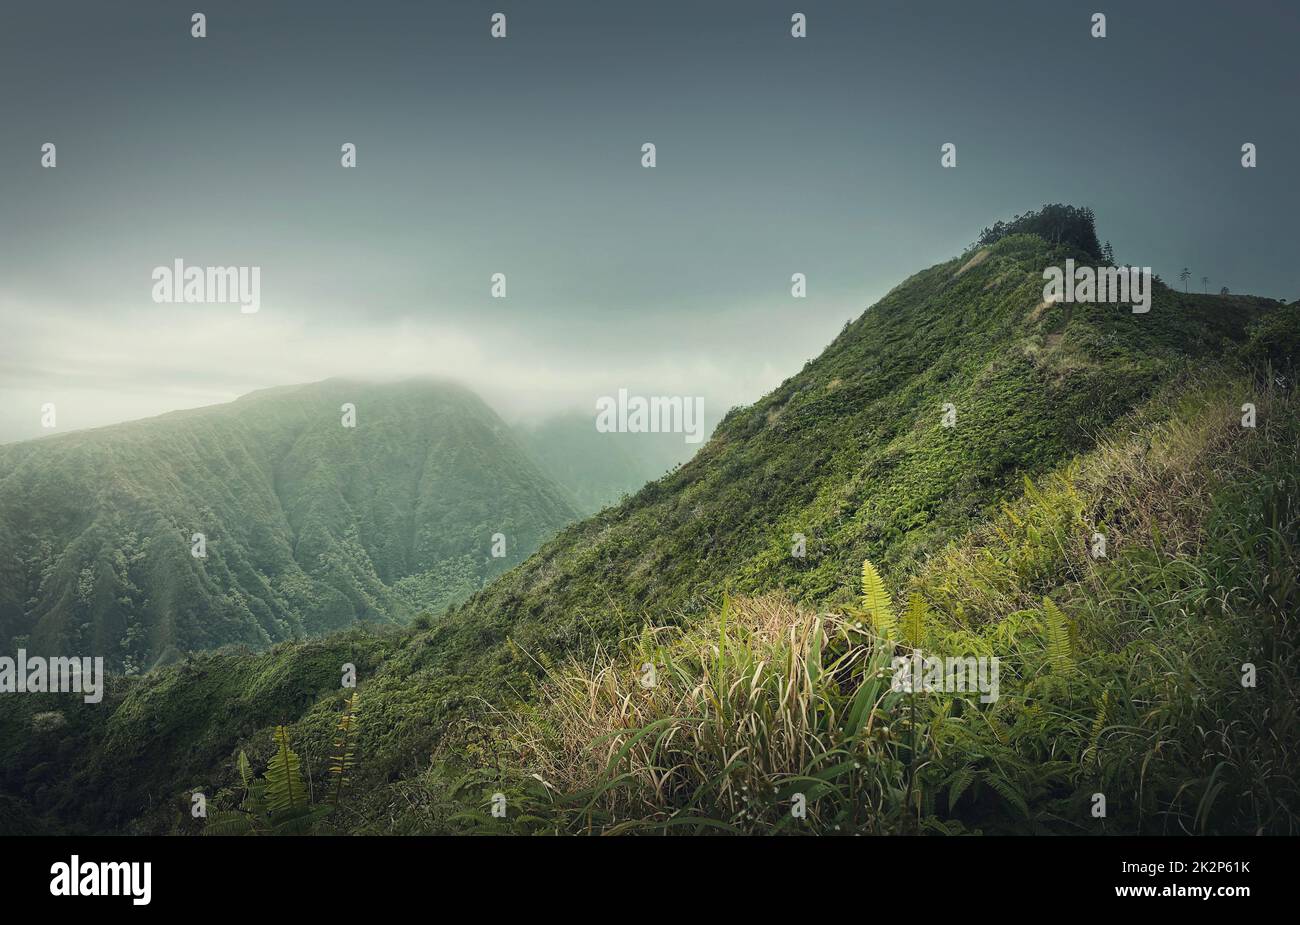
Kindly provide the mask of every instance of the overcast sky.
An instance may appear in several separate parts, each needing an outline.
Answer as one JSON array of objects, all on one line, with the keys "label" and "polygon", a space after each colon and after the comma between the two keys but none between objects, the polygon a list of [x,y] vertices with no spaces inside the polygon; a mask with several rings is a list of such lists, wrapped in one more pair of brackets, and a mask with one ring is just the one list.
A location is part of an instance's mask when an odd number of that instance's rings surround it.
[{"label": "overcast sky", "polygon": [[[343,375],[437,374],[466,380],[509,417],[580,406],[617,391],[706,396],[711,420],[732,404],[752,401],[814,357],[843,325],[909,274],[959,253],[985,225],[1052,200],[1091,206],[1119,258],[1175,279],[1182,265],[1238,292],[1300,297],[1297,3],[1069,2],[571,2],[195,2],[208,18],[208,38],[190,38],[190,6],[169,2],[11,0],[0,6],[0,443],[40,435],[40,404],[56,401],[60,431],[226,400],[256,388]],[[180,257],[189,265],[259,265],[262,309],[243,315],[235,305],[153,303],[151,271]],[[808,38],[789,37],[791,11],[808,14]],[[808,299],[790,298],[791,273],[808,274]],[[507,13],[508,38],[489,37],[489,15]],[[1090,38],[1090,14],[1107,13],[1108,38]],[[939,167],[942,143],[958,145],[957,169]],[[1258,145],[1258,168],[1241,169],[1242,143]],[[357,144],[358,167],[339,166],[342,143]],[[505,272],[508,298],[490,298],[490,277]],[[57,144],[57,168],[40,167],[42,143]],[[642,143],[657,144],[657,167],[641,168]]]}]

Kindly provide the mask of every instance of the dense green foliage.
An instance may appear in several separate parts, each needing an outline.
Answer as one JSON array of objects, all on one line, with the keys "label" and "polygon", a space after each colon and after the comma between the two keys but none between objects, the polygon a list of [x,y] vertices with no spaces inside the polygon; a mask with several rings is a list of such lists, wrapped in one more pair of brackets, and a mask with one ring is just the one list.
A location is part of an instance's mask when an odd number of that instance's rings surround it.
[{"label": "dense green foliage", "polygon": [[[260,648],[277,641],[319,634],[362,622],[398,622],[424,609],[437,614],[522,558],[577,513],[537,468],[497,416],[472,394],[454,385],[431,382],[378,385],[332,380],[320,384],[260,391],[227,405],[0,447],[0,641],[38,653],[103,655],[111,668],[133,672],[177,659],[184,652],[235,643]],[[342,427],[342,404],[356,405],[357,427]],[[492,558],[491,537],[506,535],[506,557]],[[204,534],[206,557],[191,555],[193,534]]]},{"label": "dense green foliage", "polygon": [[[339,666],[355,663],[362,693],[352,789],[329,821],[338,831],[586,830],[683,818],[687,824],[764,830],[764,823],[734,818],[735,780],[703,748],[670,800],[649,808],[629,767],[585,765],[578,757],[604,754],[604,742],[572,735],[561,682],[576,662],[626,686],[621,668],[658,651],[642,634],[648,624],[685,639],[672,665],[692,691],[724,599],[777,594],[791,626],[810,630],[776,654],[803,653],[804,679],[839,679],[836,658],[881,649],[859,634],[828,650],[807,618],[812,608],[845,614],[832,633],[888,629],[899,645],[919,638],[937,651],[999,653],[1009,661],[1003,700],[967,711],[941,698],[908,704],[919,713],[870,726],[904,731],[866,743],[834,737],[816,708],[782,754],[800,766],[770,760],[754,783],[780,789],[810,768],[831,783],[815,819],[877,831],[1079,831],[1089,817],[1079,800],[1092,786],[1114,795],[1110,831],[1289,831],[1295,826],[1295,730],[1279,712],[1295,700],[1296,408],[1289,394],[1269,397],[1260,375],[1289,387],[1297,308],[1248,297],[1183,295],[1158,285],[1149,315],[1110,305],[1044,303],[1042,268],[1086,252],[1018,233],[910,278],[848,326],[823,354],[756,404],[732,411],[692,460],[620,504],[567,528],[448,615],[403,629],[362,628],[257,654],[209,653],[137,679],[116,679],[98,707],[33,695],[0,714],[0,789],[17,797],[0,814],[80,831],[198,831],[185,808],[198,787],[229,809],[241,802],[240,750],[259,768],[271,764],[275,726],[286,725],[310,787],[324,793],[340,715],[347,709]],[[749,678],[772,640],[751,635],[719,677]],[[1230,701],[1242,661],[1260,664],[1258,699]],[[1088,534],[1098,528],[1112,537],[1112,558],[1093,567],[1084,560]],[[838,712],[860,687],[845,676],[824,701]],[[1261,430],[1240,428],[1238,406],[1258,401]],[[515,808],[503,822],[482,811],[497,791]],[[666,710],[646,717],[658,729],[691,719]],[[736,707],[769,709],[760,684]],[[651,774],[673,755],[649,752],[639,767]],[[1194,380],[1199,368],[1225,378],[1221,391]],[[806,536],[806,556],[791,556],[794,533]],[[863,559],[877,566],[864,597]],[[956,409],[955,427],[941,425],[945,403]],[[1245,760],[1258,747],[1270,751],[1262,765]]]},{"label": "dense green foliage", "polygon": [[[864,558],[894,573],[937,549],[979,521],[1028,475],[1045,472],[1063,458],[1091,446],[1097,434],[1180,372],[1222,354],[1271,303],[1247,298],[1184,296],[1158,286],[1149,315],[1136,315],[1110,304],[1042,304],[1042,267],[1081,253],[1017,235],[976,254],[918,273],[849,325],[818,359],[754,405],[731,412],[692,461],[645,488],[626,503],[566,528],[528,561],[464,604],[439,631],[429,648],[432,658],[474,660],[477,673],[500,672],[502,685],[530,659],[503,645],[508,635],[523,652],[566,651],[585,637],[617,638],[650,616],[705,614],[724,591],[757,593],[778,588],[807,603],[833,600],[850,588]],[[796,533],[808,538],[805,558],[789,554]],[[943,404],[956,407],[957,426],[942,427]]]},{"label": "dense green foliage", "polygon": [[[485,770],[463,788],[469,794],[508,790],[517,815],[535,831],[618,832],[633,830],[831,833],[1300,833],[1300,519],[1300,421],[1295,394],[1245,380],[1188,385],[1189,397],[1167,390],[1160,405],[1126,422],[1126,435],[1053,472],[992,521],[926,562],[906,583],[909,613],[901,634],[881,615],[896,611],[884,581],[865,564],[861,603],[836,616],[801,610],[774,596],[727,601],[720,613],[688,627],[643,631],[626,651],[557,667],[542,689],[542,707],[510,723],[507,737],[523,766],[507,784]],[[999,691],[987,701],[973,690],[903,691],[891,684],[896,655],[999,658]],[[1255,431],[1242,428],[1232,412],[1243,393],[1256,401],[1264,421]],[[1111,540],[1107,556],[1092,556],[1088,539],[1099,529]],[[479,812],[473,820],[487,831],[503,823]],[[656,684],[643,688],[646,664],[656,665]]]}]

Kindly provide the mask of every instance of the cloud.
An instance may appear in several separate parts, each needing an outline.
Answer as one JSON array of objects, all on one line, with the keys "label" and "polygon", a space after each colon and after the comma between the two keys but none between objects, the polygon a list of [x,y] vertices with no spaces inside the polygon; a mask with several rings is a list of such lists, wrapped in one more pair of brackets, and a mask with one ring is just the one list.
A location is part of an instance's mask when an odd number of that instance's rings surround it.
[{"label": "cloud", "polygon": [[231,400],[256,389],[340,376],[380,380],[421,376],[451,378],[469,385],[510,420],[573,409],[592,410],[596,398],[626,387],[635,394],[704,395],[708,420],[715,421],[733,404],[752,402],[793,372],[822,348],[841,321],[813,325],[786,303],[694,315],[687,311],[622,315],[610,323],[501,315],[477,320],[430,311],[369,319],[364,311],[315,313],[304,308],[243,314],[233,305],[155,305],[88,312],[82,307],[39,305],[11,294],[0,298],[7,336],[0,348],[0,442],[47,434],[39,425],[39,406],[53,400],[59,409],[59,431],[98,425]]}]

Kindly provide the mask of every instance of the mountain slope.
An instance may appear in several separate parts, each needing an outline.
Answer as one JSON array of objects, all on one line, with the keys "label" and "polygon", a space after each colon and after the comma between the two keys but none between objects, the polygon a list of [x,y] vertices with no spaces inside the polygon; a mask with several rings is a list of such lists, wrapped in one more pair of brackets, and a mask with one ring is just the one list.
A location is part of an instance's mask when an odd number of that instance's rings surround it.
[{"label": "mountain slope", "polygon": [[[240,748],[261,768],[272,750],[272,724],[285,723],[303,754],[326,755],[342,701],[337,672],[342,661],[357,665],[361,698],[358,792],[340,825],[352,831],[440,831],[453,828],[465,796],[450,782],[478,764],[496,781],[502,765],[529,765],[524,747],[501,731],[504,716],[534,713],[538,684],[552,668],[592,657],[639,633],[646,622],[704,624],[725,591],[776,591],[820,608],[850,605],[864,557],[877,563],[896,588],[925,573],[938,603],[950,592],[933,564],[971,547],[1025,491],[1025,478],[1059,473],[1106,434],[1121,440],[1124,457],[1139,459],[1151,449],[1142,422],[1183,414],[1170,403],[1185,378],[1249,347],[1269,358],[1295,334],[1296,312],[1267,299],[1183,295],[1158,285],[1150,314],[1134,315],[1124,305],[1044,305],[1042,269],[1070,258],[1093,259],[1067,242],[1013,234],[908,279],[846,328],[824,353],[754,406],[732,412],[694,459],[617,506],[563,530],[530,558],[444,617],[392,635],[352,631],[254,656],[211,655],[145,677],[115,681],[100,709],[34,696],[0,719],[0,781],[30,808],[39,808],[45,824],[102,830],[192,831],[196,824],[163,801],[188,806],[188,788],[200,787],[231,803]],[[1035,573],[1037,557],[1013,581],[1017,595],[1050,593],[1068,576]],[[50,733],[40,711],[58,711],[67,726]],[[1153,552],[1133,541],[1137,560],[1159,562],[1159,538]],[[792,533],[805,534],[807,555],[791,556]],[[981,578],[978,549],[962,578]],[[1079,629],[1084,638],[1113,632],[1100,624]],[[955,427],[941,423],[945,403],[956,409]],[[1209,422],[1220,412],[1208,404],[1196,413]],[[1208,589],[1189,588],[1188,599],[1204,599]],[[1126,510],[1102,508],[1122,525]],[[1051,553],[1073,563],[1078,549]],[[959,601],[945,617],[962,622]],[[579,750],[607,746],[580,740]],[[1225,511],[1246,510],[1225,498]],[[1265,459],[1280,468],[1295,460]]]},{"label": "mountain slope", "polygon": [[[609,639],[649,617],[702,613],[724,589],[758,592],[780,587],[801,601],[824,601],[846,588],[865,557],[896,573],[937,548],[983,516],[1022,480],[1091,445],[1096,434],[1174,376],[1244,339],[1247,325],[1276,303],[1253,298],[1183,295],[1158,284],[1150,313],[1133,314],[1126,305],[1043,303],[1043,269],[1067,259],[1091,260],[1089,253],[1031,235],[1017,235],[912,276],[854,322],[814,361],[759,402],[730,414],[693,460],[620,506],[568,527],[524,564],[466,603],[443,628],[436,651],[456,651],[508,674],[511,661],[483,645],[507,638],[528,652],[593,633]],[[794,534],[806,536],[806,557],[791,556]],[[955,427],[941,424],[945,403],[956,409]]]},{"label": "mountain slope", "polygon": [[[1263,354],[1253,351],[1169,382],[1093,448],[1030,483],[998,513],[905,575],[864,580],[861,606],[879,613],[892,591],[897,622],[892,629],[852,608],[801,608],[779,593],[730,596],[719,610],[685,626],[648,627],[624,646],[554,665],[531,706],[502,722],[517,765],[507,782],[483,762],[460,788],[471,807],[506,792],[516,817],[476,821],[484,831],[812,834],[1002,833],[1007,834],[1226,833],[1294,834],[1300,830],[1300,729],[1294,710],[1300,691],[1300,407],[1293,387],[1296,351],[1275,340]],[[939,660],[981,668],[952,685],[933,675]],[[1258,411],[1252,428],[1239,419],[1243,395]],[[795,793],[808,797],[803,819],[790,813]],[[647,663],[657,668],[651,685],[643,685]],[[432,770],[422,790],[437,792]],[[1300,318],[1289,310],[1293,341]],[[916,680],[923,653],[927,678]]]},{"label": "mountain slope", "polygon": [[[473,394],[457,386],[431,382],[384,385],[334,381],[257,392],[226,405],[170,414],[159,418],[0,447],[0,637],[39,653],[103,653],[111,666],[139,670],[187,651],[237,643],[261,647],[276,641],[338,629],[357,621],[390,622],[455,601],[522,558],[548,535],[577,516],[555,486],[538,471],[496,415]],[[505,557],[490,556],[495,533],[506,535]],[[343,427],[343,404],[356,408],[356,427]],[[204,557],[194,556],[194,534],[203,534]]]}]

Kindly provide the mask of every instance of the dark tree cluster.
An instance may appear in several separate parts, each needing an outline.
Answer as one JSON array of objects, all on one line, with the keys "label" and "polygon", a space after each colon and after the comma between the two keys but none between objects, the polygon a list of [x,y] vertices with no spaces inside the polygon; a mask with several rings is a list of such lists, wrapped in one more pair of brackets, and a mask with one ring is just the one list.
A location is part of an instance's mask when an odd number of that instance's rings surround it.
[{"label": "dark tree cluster", "polygon": [[1034,234],[1053,244],[1070,244],[1099,259],[1103,257],[1102,249],[1095,230],[1095,217],[1092,210],[1063,204],[1045,204],[1041,209],[1014,216],[1009,222],[997,221],[994,225],[983,230],[975,243],[975,247],[988,246],[1009,235],[1022,234]]}]

